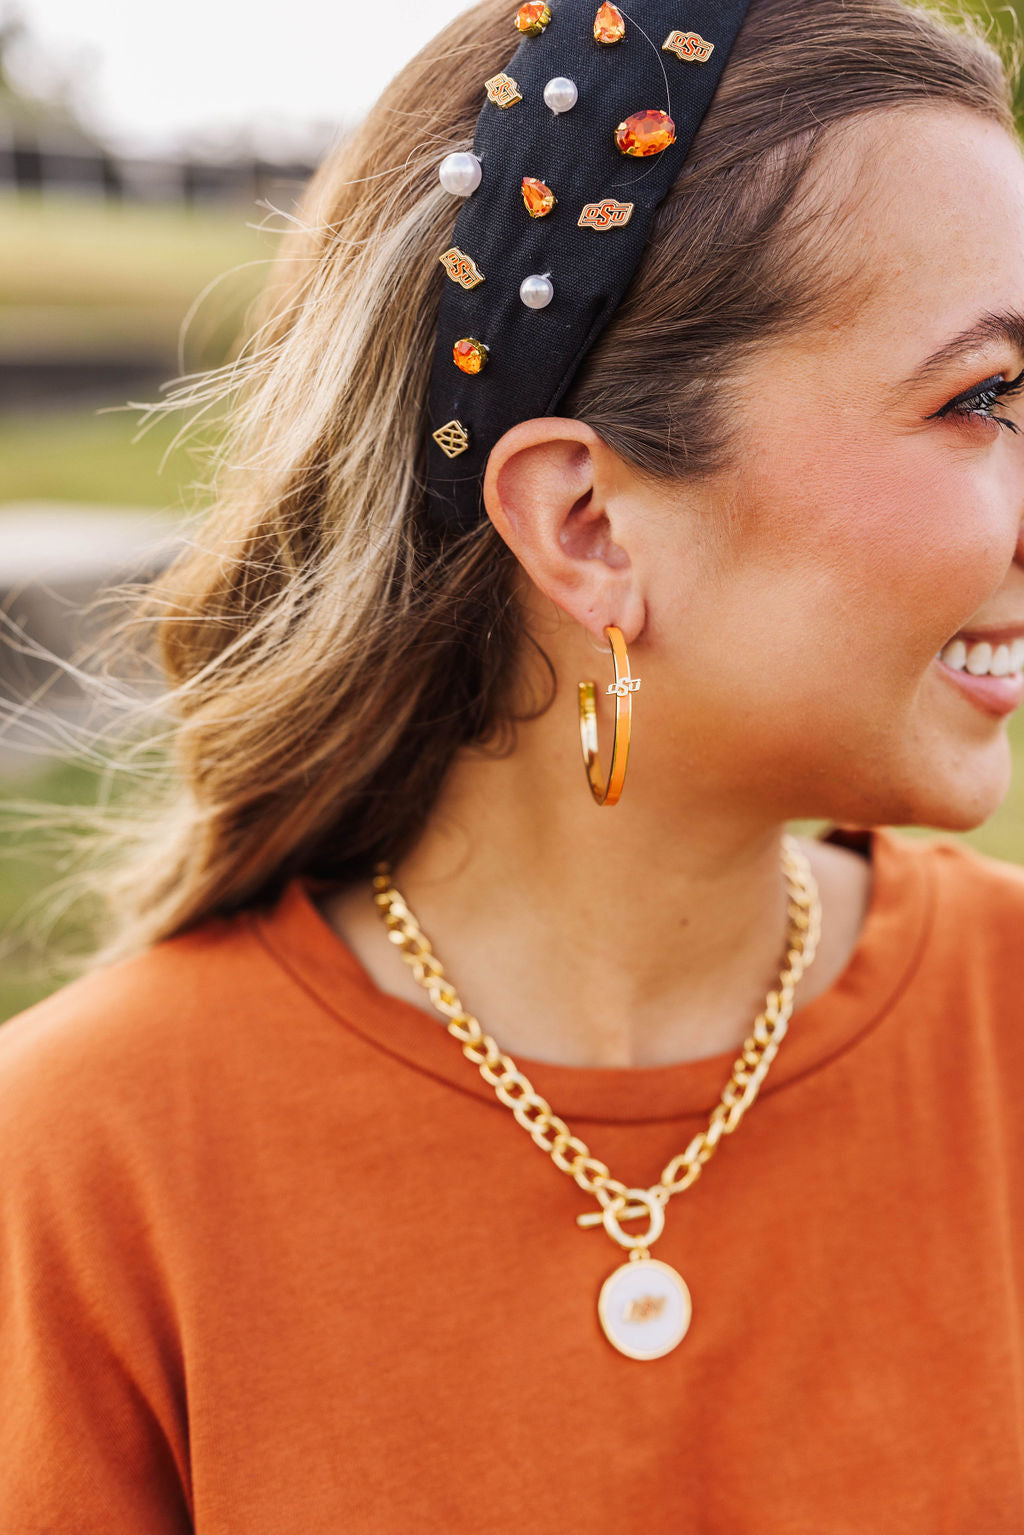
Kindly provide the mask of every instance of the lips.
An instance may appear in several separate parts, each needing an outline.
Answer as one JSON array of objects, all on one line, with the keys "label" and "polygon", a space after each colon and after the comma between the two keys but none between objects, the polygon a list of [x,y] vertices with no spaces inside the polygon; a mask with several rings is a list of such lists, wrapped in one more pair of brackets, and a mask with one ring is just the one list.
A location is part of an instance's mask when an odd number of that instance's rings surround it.
[{"label": "lips", "polygon": [[940,654],[933,663],[941,676],[962,695],[990,716],[1003,717],[1013,712],[1024,700],[1024,674],[1019,671],[1003,676],[973,675],[965,669],[958,669],[949,665]]}]

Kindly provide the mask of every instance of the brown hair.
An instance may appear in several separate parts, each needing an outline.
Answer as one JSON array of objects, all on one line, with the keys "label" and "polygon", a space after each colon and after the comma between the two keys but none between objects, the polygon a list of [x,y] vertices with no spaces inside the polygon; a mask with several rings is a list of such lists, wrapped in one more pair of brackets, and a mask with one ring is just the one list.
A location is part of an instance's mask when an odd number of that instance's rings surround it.
[{"label": "brown hair", "polygon": [[[191,544],[140,602],[139,618],[156,637],[166,681],[173,770],[166,805],[133,821],[130,841],[102,876],[114,921],[103,959],[186,929],[209,915],[269,899],[297,871],[342,882],[364,874],[377,856],[400,857],[418,835],[456,750],[469,743],[499,752],[512,740],[511,681],[527,635],[514,594],[517,563],[487,521],[442,552],[425,532],[421,508],[426,392],[442,273],[435,258],[450,242],[458,205],[438,185],[436,164],[447,151],[470,147],[483,81],[509,61],[509,0],[483,0],[434,40],[390,86],[359,132],[330,158],[311,183],[250,341],[230,370],[171,395],[171,407],[226,399],[227,433],[215,507]],[[624,458],[652,477],[709,476],[739,451],[730,434],[728,377],[748,352],[850,298],[850,276],[838,270],[836,222],[816,216],[806,192],[835,130],[863,114],[934,102],[970,107],[1014,131],[1007,68],[978,26],[895,0],[801,0],[797,23],[792,0],[753,0],[732,57],[674,191],[662,207],[631,291],[584,366],[562,411],[586,420]]]}]

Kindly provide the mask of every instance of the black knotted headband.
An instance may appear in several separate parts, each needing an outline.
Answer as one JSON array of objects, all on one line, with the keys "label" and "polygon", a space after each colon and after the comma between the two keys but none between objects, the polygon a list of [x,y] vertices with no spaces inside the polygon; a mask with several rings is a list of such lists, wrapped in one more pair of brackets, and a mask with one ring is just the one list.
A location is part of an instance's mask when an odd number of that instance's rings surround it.
[{"label": "black knotted headband", "polygon": [[750,0],[627,0],[627,5],[599,5],[599,0],[551,0],[509,12],[521,42],[509,65],[481,87],[488,92],[474,134],[473,156],[448,157],[442,180],[465,187],[479,173],[479,185],[464,199],[450,249],[439,254],[446,273],[430,387],[427,510],[433,526],[458,532],[474,527],[482,515],[481,483],[490,450],[507,429],[523,420],[554,413],[585,356],[618,307],[639,263],[656,209],[672,187],[718,85]]}]

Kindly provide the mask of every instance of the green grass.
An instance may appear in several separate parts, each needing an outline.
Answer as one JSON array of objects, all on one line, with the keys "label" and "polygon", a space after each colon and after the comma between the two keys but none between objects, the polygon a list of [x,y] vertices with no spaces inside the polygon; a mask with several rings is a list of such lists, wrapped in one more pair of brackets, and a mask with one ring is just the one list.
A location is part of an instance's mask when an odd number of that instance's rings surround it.
[{"label": "green grass", "polygon": [[[45,893],[60,873],[61,856],[55,859],[49,845],[53,834],[42,832],[11,843],[0,864],[0,1019],[5,1019],[48,993],[60,982],[60,976],[32,969],[40,964],[27,941],[14,932],[18,916],[45,898]],[[1010,736],[1014,747],[1015,779],[1004,805],[983,827],[966,834],[941,833],[953,841],[963,841],[988,854],[1024,865],[1024,719],[1018,714],[1011,723]],[[95,803],[97,778],[89,771],[69,765],[55,764],[13,785],[6,793],[7,798],[29,798],[61,805]],[[76,919],[57,928],[57,936],[80,942],[86,915],[80,913]],[[907,828],[908,835],[936,836],[927,829]],[[813,829],[813,823],[800,823],[802,828]]]},{"label": "green grass", "polygon": [[100,414],[88,409],[0,418],[0,518],[5,504],[34,500],[56,500],[114,507],[178,507],[184,502],[191,504],[192,488],[204,473],[204,466],[183,447],[175,448],[161,468],[162,460],[183,420],[177,416],[156,421],[140,437],[138,413],[122,411]]},{"label": "green grass", "polygon": [[[0,859],[0,1019],[6,1019],[52,991],[65,978],[38,947],[43,939],[31,937],[32,931],[42,932],[45,897],[60,875],[68,851],[54,852],[54,833],[40,829],[31,833],[7,835]],[[40,805],[77,806],[95,803],[97,779],[93,771],[68,763],[54,762],[3,787],[3,820],[16,818],[8,807],[26,799]],[[53,933],[60,947],[79,948],[87,925],[86,913],[79,912],[77,916],[59,922]]]},{"label": "green grass", "polygon": [[[278,235],[246,226],[265,217],[263,209],[186,208],[138,204],[115,205],[50,195],[41,200],[0,194],[0,359],[70,362],[85,358],[125,359],[153,370],[158,381],[217,367],[229,357],[277,249]],[[184,419],[179,415],[154,422],[139,438],[139,412],[118,409],[92,410],[81,408],[7,412],[0,422],[0,501],[56,500],[116,506],[169,507],[195,503],[190,489],[206,467],[179,448],[159,471],[164,454]],[[122,407],[127,394],[111,388],[109,405]],[[140,392],[145,399],[162,398],[157,383]]]},{"label": "green grass", "polygon": [[74,356],[128,352],[166,362],[169,374],[177,371],[177,345],[187,315],[205,289],[210,289],[188,325],[184,362],[187,370],[216,365],[224,358],[239,329],[246,310],[262,284],[278,242],[276,233],[251,227],[265,217],[264,211],[137,204],[118,205],[50,195],[41,200],[7,194],[0,194],[0,356]]}]

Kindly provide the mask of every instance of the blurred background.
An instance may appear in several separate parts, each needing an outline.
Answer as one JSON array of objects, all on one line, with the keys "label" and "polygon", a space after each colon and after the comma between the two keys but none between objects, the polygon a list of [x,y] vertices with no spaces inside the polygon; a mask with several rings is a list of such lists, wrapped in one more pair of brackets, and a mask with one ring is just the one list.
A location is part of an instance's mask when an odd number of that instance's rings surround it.
[{"label": "blurred background", "polygon": [[[68,659],[83,642],[79,616],[98,591],[158,560],[184,516],[201,508],[203,491],[195,453],[175,440],[181,420],[155,418],[145,431],[129,403],[157,400],[167,382],[226,362],[303,184],[324,154],[355,124],[409,57],[464,7],[458,0],[346,0],[332,8],[312,0],[238,8],[221,0],[178,0],[171,13],[97,0],[84,9],[68,0],[0,0],[0,797],[9,807],[0,830],[0,1020],[27,1005],[61,980],[42,971],[26,935],[40,901],[67,862],[59,836],[22,828],[18,804],[92,804],[101,790],[95,767],[73,744],[85,697],[70,679],[26,652],[25,638]],[[1024,720],[1011,726],[1018,766],[1013,793],[998,815],[965,841],[1024,864]],[[1007,34],[1016,24],[1012,6],[978,11]]]}]

